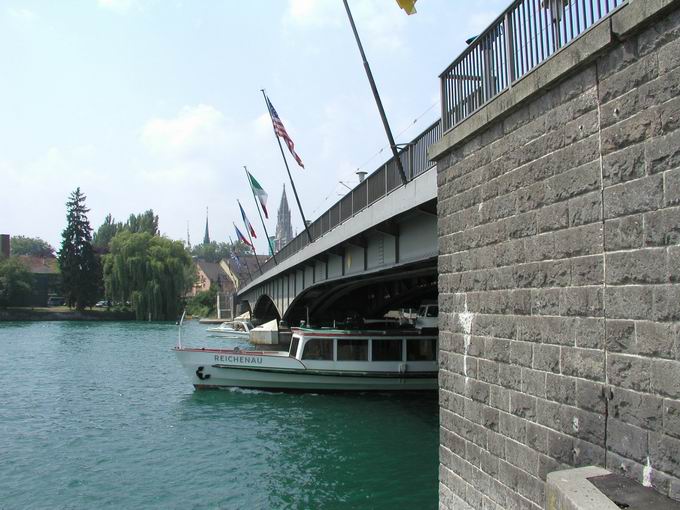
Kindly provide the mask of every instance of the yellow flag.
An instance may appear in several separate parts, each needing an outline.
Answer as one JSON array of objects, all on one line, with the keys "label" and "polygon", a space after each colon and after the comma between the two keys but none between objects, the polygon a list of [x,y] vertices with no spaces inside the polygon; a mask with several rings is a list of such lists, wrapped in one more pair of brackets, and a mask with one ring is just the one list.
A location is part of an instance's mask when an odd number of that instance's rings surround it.
[{"label": "yellow flag", "polygon": [[417,0],[396,0],[399,7],[406,11],[408,15],[414,14],[417,12],[415,8],[415,4]]}]

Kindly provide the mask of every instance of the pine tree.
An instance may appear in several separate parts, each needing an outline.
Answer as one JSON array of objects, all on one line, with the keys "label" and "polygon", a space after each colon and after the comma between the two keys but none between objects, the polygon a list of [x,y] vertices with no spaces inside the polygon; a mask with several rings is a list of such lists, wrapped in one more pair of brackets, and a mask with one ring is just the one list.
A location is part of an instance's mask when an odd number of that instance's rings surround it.
[{"label": "pine tree", "polygon": [[98,293],[101,286],[101,273],[98,261],[91,243],[92,230],[86,215],[90,211],[85,206],[86,197],[77,188],[70,196],[67,204],[67,225],[62,234],[62,241],[61,248],[58,254],[58,261],[62,277],[62,288],[68,305],[81,310],[88,306],[92,306],[98,298]]}]

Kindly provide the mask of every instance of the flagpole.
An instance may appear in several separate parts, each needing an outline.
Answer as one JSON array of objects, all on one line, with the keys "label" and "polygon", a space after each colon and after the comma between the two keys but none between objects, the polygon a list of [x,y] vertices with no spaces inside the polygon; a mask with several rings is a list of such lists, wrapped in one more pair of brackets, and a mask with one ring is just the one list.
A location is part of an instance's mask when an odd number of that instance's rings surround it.
[{"label": "flagpole", "polygon": [[274,249],[271,245],[270,238],[269,238],[265,223],[260,208],[260,206],[254,191],[253,186],[250,180],[249,173],[246,166],[244,164],[244,169],[246,173],[249,185],[250,185],[254,200],[255,200],[257,210],[263,226],[268,245],[272,254],[273,259],[275,264],[278,264],[274,251]]},{"label": "flagpole", "polygon": [[[253,278],[248,266],[247,261],[246,261],[245,265],[251,282],[253,281]],[[233,241],[229,235],[230,242],[232,243],[232,247],[234,245]],[[235,257],[236,255],[237,260],[239,259],[238,255],[234,252]],[[233,223],[233,224],[235,227],[237,226]]]},{"label": "flagpole", "polygon": [[[281,144],[280,139],[275,130],[274,129],[275,136],[277,140],[280,150],[289,178],[294,194],[303,222],[305,230],[307,234],[310,245],[313,241],[312,236],[309,230],[305,216],[302,209],[301,205],[292,176],[290,172],[286,157]],[[264,89],[260,89],[263,94],[268,111],[270,114],[270,118],[272,121],[272,128],[273,126],[273,120],[266,94]]]},{"label": "flagpole", "polygon": [[[244,225],[250,241],[258,268],[262,276],[263,273],[262,268],[259,262],[259,260],[257,256],[256,249],[250,233],[249,225],[247,223],[244,217]],[[237,198],[237,202],[238,202],[241,209],[242,211],[242,207],[239,200]]]},{"label": "flagpole", "polygon": [[347,0],[343,0],[344,5],[362,58],[364,67],[380,114],[397,167],[403,184],[406,185],[407,181],[399,154],[381,101],[377,87],[374,81],[372,73],[365,54],[350,10]]}]

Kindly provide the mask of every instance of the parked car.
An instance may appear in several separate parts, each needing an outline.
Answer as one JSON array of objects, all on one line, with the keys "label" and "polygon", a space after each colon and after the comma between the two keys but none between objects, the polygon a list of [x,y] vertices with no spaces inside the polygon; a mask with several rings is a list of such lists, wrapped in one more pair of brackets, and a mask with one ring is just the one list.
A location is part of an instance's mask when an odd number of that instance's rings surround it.
[{"label": "parked car", "polygon": [[435,301],[421,303],[415,322],[415,328],[420,329],[431,329],[438,328],[438,302]]},{"label": "parked car", "polygon": [[95,305],[95,307],[110,307],[111,305],[111,301],[107,300],[99,300]]},{"label": "parked car", "polygon": [[65,304],[65,300],[63,297],[57,296],[50,296],[47,301],[47,306],[62,306]]}]

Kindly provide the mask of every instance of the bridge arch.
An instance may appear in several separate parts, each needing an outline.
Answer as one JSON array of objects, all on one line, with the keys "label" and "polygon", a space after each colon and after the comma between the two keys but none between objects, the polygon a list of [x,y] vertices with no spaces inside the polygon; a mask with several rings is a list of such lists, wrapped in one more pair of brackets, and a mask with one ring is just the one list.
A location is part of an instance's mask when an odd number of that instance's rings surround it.
[{"label": "bridge arch", "polygon": [[252,316],[260,322],[267,322],[276,319],[277,321],[281,319],[281,315],[274,301],[266,294],[261,294],[258,298],[252,310]]}]

